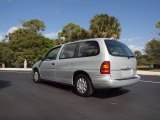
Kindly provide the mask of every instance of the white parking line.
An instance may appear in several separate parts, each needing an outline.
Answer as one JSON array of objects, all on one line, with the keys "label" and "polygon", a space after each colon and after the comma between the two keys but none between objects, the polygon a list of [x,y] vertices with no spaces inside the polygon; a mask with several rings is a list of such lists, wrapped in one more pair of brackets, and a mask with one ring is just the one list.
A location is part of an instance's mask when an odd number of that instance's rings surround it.
[{"label": "white parking line", "polygon": [[160,84],[160,82],[147,81],[141,80],[139,81],[143,82],[156,84]]}]

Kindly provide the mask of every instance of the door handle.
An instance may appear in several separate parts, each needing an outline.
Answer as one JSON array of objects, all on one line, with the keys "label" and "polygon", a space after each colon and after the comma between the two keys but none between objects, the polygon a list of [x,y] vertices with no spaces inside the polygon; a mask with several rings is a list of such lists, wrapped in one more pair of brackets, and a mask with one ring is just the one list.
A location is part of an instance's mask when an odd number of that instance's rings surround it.
[{"label": "door handle", "polygon": [[125,67],[121,68],[121,70],[131,70],[133,68],[129,67]]},{"label": "door handle", "polygon": [[55,63],[52,63],[52,65],[55,65]]}]

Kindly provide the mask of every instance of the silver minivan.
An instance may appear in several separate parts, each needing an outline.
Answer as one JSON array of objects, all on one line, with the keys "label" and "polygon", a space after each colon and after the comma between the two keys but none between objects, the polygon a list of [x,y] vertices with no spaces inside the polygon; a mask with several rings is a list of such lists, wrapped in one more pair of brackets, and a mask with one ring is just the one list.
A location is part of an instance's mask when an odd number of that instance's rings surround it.
[{"label": "silver minivan", "polygon": [[50,50],[40,61],[36,62],[33,66],[33,76],[34,82],[38,83],[42,80],[49,80],[66,84],[73,85],[77,93],[82,96],[89,96],[93,94],[94,89],[101,88],[119,88],[136,83],[140,80],[140,76],[138,76],[136,72],[137,66],[136,59],[134,55],[128,47],[124,44],[116,40],[105,38],[96,38],[92,39],[88,39],[64,44],[56,47]]}]

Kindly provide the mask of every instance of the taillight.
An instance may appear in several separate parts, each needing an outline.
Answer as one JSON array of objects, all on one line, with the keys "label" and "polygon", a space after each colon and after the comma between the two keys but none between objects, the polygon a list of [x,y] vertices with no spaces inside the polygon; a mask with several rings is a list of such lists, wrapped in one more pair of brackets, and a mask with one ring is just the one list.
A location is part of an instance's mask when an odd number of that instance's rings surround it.
[{"label": "taillight", "polygon": [[100,69],[100,73],[103,74],[110,74],[110,61],[104,61],[101,66]]}]

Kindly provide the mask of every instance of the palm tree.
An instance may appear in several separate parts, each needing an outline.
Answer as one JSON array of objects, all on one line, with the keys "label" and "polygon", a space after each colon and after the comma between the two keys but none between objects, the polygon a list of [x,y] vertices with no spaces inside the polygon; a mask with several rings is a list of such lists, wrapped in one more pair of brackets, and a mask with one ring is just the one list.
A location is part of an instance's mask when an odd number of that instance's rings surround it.
[{"label": "palm tree", "polygon": [[112,37],[116,39],[119,39],[120,37],[121,30],[119,21],[115,17],[107,15],[108,14],[100,14],[95,16],[91,19],[90,24],[90,28],[91,36],[95,38],[97,37],[101,37],[103,38],[105,37],[110,38]]}]

